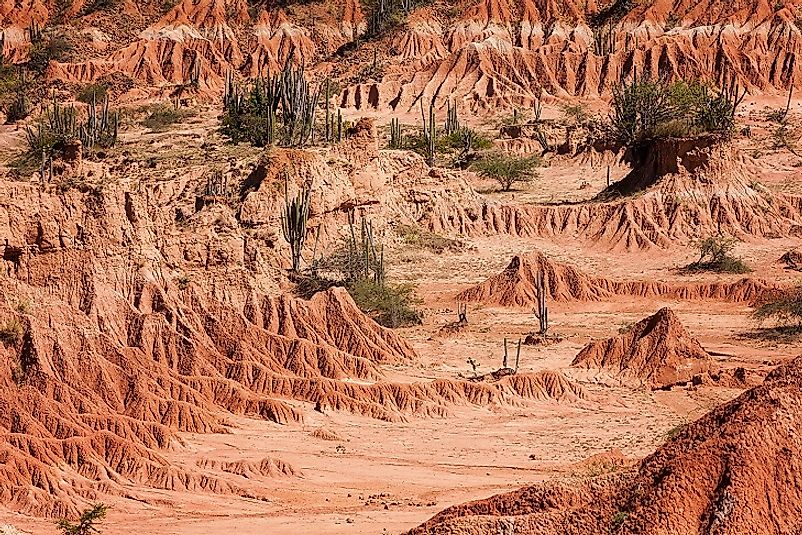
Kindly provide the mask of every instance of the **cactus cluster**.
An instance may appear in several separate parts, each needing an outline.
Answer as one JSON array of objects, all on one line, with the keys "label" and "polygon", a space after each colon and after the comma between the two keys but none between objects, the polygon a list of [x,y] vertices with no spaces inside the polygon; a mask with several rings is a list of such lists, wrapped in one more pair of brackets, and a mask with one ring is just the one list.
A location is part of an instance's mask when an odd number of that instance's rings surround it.
[{"label": "cactus cluster", "polygon": [[43,29],[41,25],[37,20],[33,20],[27,30],[28,36],[31,43],[36,43],[41,41],[43,36]]},{"label": "cactus cluster", "polygon": [[24,119],[31,113],[31,105],[24,89],[24,83],[14,92],[12,99],[8,105],[6,111],[6,122],[10,123],[16,121]]},{"label": "cactus cluster", "polygon": [[235,83],[232,74],[227,75],[225,90],[223,101],[225,113],[223,121],[223,132],[236,142],[247,141],[256,146],[267,146],[276,144],[291,147],[303,147],[312,140],[316,114],[320,93],[311,83],[306,80],[304,68],[292,66],[292,57],[289,57],[281,73],[258,79],[252,83],[248,89],[244,90]]},{"label": "cactus cluster", "polygon": [[204,195],[211,197],[225,197],[229,195],[229,189],[226,175],[219,169],[215,169],[208,175],[204,191]]},{"label": "cactus cluster", "polygon": [[360,229],[358,239],[356,229],[355,215],[352,210],[348,215],[349,221],[349,237],[347,255],[348,253],[347,264],[344,270],[347,282],[353,283],[361,281],[371,281],[378,285],[383,285],[385,281],[384,252],[383,246],[377,246],[374,236],[372,223],[362,215],[360,219]]},{"label": "cactus cluster", "polygon": [[460,131],[461,127],[458,118],[457,112],[457,108],[456,103],[452,104],[451,100],[447,100],[447,116],[445,124],[445,133],[447,136]]},{"label": "cactus cluster", "polygon": [[78,114],[74,106],[65,107],[60,104],[54,94],[50,109],[46,110],[45,118],[34,127],[26,126],[26,137],[29,153],[36,154],[43,152],[50,154],[55,147],[76,140],[80,140],[84,148],[91,149],[97,146],[107,148],[116,144],[118,135],[119,116],[117,112],[111,113],[109,109],[109,101],[107,96],[99,109],[95,98],[88,108],[88,115],[85,122],[79,121]]},{"label": "cactus cluster", "polygon": [[615,31],[614,23],[613,19],[609,19],[607,23],[593,29],[594,45],[594,53],[598,56],[607,56],[616,52]]},{"label": "cactus cluster", "polygon": [[541,122],[543,107],[542,102],[539,97],[534,104],[534,119],[533,121],[535,126],[534,135],[535,138],[541,146],[543,153],[549,152],[551,150],[546,133]]},{"label": "cactus cluster", "polygon": [[366,35],[369,39],[380,35],[387,29],[399,23],[404,17],[410,13],[415,6],[415,0],[376,0],[375,6],[371,12],[368,21]]},{"label": "cactus cluster", "polygon": [[192,61],[192,63],[189,72],[189,82],[192,87],[197,89],[199,87],[200,83],[201,70],[200,55],[196,54]]}]

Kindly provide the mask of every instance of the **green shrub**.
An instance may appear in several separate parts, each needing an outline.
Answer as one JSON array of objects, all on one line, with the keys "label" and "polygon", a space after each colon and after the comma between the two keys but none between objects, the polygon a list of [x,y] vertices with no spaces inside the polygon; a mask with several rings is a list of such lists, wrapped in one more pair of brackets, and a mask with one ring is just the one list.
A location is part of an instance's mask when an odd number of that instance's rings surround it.
[{"label": "green shrub", "polygon": [[683,268],[683,271],[691,273],[705,271],[711,271],[721,273],[730,273],[739,274],[748,273],[752,271],[750,267],[740,258],[731,255],[732,251],[739,241],[735,238],[721,235],[700,239],[693,244],[700,251],[700,258],[696,261]]},{"label": "green shrub", "polygon": [[41,41],[35,42],[32,44],[27,64],[28,68],[37,73],[43,73],[51,61],[63,62],[68,60],[70,55],[74,49],[73,45],[68,41],[62,37],[56,36],[52,36]]},{"label": "green shrub", "polygon": [[110,11],[117,8],[121,5],[121,0],[89,0],[84,6],[82,10],[82,15],[87,15],[101,11]]},{"label": "green shrub", "polygon": [[15,304],[14,309],[19,313],[25,315],[30,314],[32,310],[32,306],[30,301],[26,299],[21,299]]},{"label": "green shrub", "polygon": [[24,328],[21,322],[15,317],[7,319],[2,323],[0,323],[0,340],[4,345],[11,346],[16,345],[21,339],[24,333]]},{"label": "green shrub", "polygon": [[98,103],[102,103],[108,94],[108,88],[105,84],[99,83],[94,83],[83,87],[78,92],[76,96],[77,100],[84,103],[89,104],[94,102]]},{"label": "green shrub", "polygon": [[481,176],[492,179],[498,182],[503,191],[510,191],[515,184],[529,182],[537,176],[537,169],[541,164],[540,156],[534,156],[521,157],[504,153],[491,153],[472,164],[471,168]]},{"label": "green shrub", "polygon": [[800,138],[800,133],[795,128],[785,123],[781,123],[771,132],[772,150],[779,150],[784,149],[796,155],[797,148]]},{"label": "green shrub", "polygon": [[152,131],[159,132],[167,130],[176,123],[179,123],[188,118],[195,116],[195,112],[190,110],[181,109],[177,109],[170,105],[162,104],[150,107],[149,111],[145,118],[141,121],[141,125]]},{"label": "green shrub", "polygon": [[571,105],[567,105],[563,106],[562,111],[565,118],[576,121],[577,123],[584,124],[590,117],[588,112],[586,108],[583,104],[575,104]]},{"label": "green shrub", "polygon": [[440,254],[448,250],[456,252],[460,251],[464,248],[464,244],[458,240],[441,236],[428,230],[418,226],[406,225],[401,225],[397,228],[397,232],[405,244],[411,246],[429,250],[435,253]]},{"label": "green shrub", "polygon": [[59,520],[56,524],[64,535],[88,535],[99,532],[96,526],[99,523],[105,518],[108,508],[105,504],[100,503],[95,505],[91,508],[84,511],[76,524],[74,524],[65,519]]},{"label": "green shrub", "polygon": [[802,330],[802,285],[783,291],[773,293],[763,300],[753,312],[753,317],[760,321],[774,320],[779,326],[786,328],[792,328],[796,330]]},{"label": "green shrub", "polygon": [[685,137],[706,134],[730,135],[734,127],[735,111],[745,95],[738,92],[737,88],[714,89],[702,82],[681,80],[671,83],[664,80],[651,80],[647,78],[626,83],[613,89],[612,110],[610,116],[610,126],[614,138],[625,146],[632,148],[638,147],[653,139],[671,137]]},{"label": "green shrub", "polygon": [[[466,131],[472,135],[472,148],[475,150],[486,150],[493,146],[492,140],[473,130],[466,127],[458,130],[447,135],[439,135],[436,140],[435,148],[437,152],[446,153],[463,149]],[[412,150],[423,147],[424,141],[421,135],[407,137],[414,138],[410,140]]]},{"label": "green shrub", "polygon": [[395,284],[379,283],[369,280],[362,280],[349,285],[347,289],[357,305],[360,309],[381,325],[392,328],[416,325],[422,323],[422,315],[414,306],[420,302],[414,297],[414,286],[405,284]]},{"label": "green shrub", "polygon": [[3,65],[0,57],[0,108],[2,108],[6,116],[6,123],[10,124],[27,118],[30,113],[32,108],[30,94],[32,93],[30,82],[25,79],[24,72],[14,65]]},{"label": "green shrub", "polygon": [[623,525],[629,516],[627,512],[620,511],[615,513],[611,519],[610,525],[610,529],[612,533],[618,532]]}]

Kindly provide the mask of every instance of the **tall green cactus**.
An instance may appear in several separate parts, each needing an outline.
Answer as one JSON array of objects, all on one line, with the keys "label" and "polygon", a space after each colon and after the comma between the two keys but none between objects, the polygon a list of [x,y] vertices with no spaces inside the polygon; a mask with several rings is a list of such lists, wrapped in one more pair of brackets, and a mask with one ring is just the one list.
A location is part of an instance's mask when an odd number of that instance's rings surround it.
[{"label": "tall green cactus", "polygon": [[428,111],[428,122],[424,110],[423,101],[420,102],[423,127],[424,155],[427,165],[432,166],[434,165],[437,133],[436,130],[434,106],[434,98],[431,99]]},{"label": "tall green cactus", "polygon": [[285,203],[284,212],[281,217],[282,230],[284,238],[290,246],[291,251],[292,271],[297,274],[300,269],[300,265],[302,258],[302,251],[307,234],[307,226],[311,196],[311,189],[307,186],[302,187],[294,199],[289,199],[288,184],[288,178],[285,177],[284,191],[285,195]]},{"label": "tall green cactus", "polygon": [[448,136],[459,131],[460,129],[460,125],[457,114],[457,108],[456,103],[452,104],[451,100],[447,100],[447,118],[445,124],[445,134]]},{"label": "tall green cactus", "polygon": [[73,106],[67,107],[60,105],[54,93],[51,106],[46,112],[46,118],[37,125],[35,129],[29,125],[26,129],[26,141],[28,145],[29,152],[37,155],[43,151],[50,155],[55,146],[76,140],[80,140],[85,148],[90,150],[97,146],[107,148],[116,144],[118,137],[119,116],[116,111],[113,115],[109,109],[109,100],[106,96],[99,111],[95,95],[87,111],[87,118],[85,122],[79,122],[77,111]]},{"label": "tall green cactus", "polygon": [[399,118],[392,118],[390,126],[390,142],[389,147],[392,149],[399,149],[403,148],[403,143],[402,130]]},{"label": "tall green cactus", "polygon": [[327,76],[324,83],[325,114],[325,142],[329,143],[331,142],[330,101],[330,80]]},{"label": "tall green cactus", "polygon": [[539,334],[546,337],[549,324],[548,311],[548,307],[546,299],[545,272],[541,270],[537,275],[536,282],[536,307],[533,312],[539,322]]},{"label": "tall green cactus", "polygon": [[286,61],[285,66],[281,73],[255,80],[245,93],[234,83],[232,74],[227,76],[223,102],[225,114],[223,120],[223,132],[235,142],[246,140],[256,146],[268,146],[278,142],[281,146],[303,147],[313,139],[316,112],[321,92],[307,81],[303,67],[293,67],[291,55]]}]

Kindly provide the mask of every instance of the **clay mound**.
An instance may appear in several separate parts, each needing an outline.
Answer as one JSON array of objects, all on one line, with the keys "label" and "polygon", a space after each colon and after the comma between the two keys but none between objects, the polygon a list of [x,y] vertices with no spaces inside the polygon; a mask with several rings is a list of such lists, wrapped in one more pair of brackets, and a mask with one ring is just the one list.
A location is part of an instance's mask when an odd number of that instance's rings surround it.
[{"label": "clay mound", "polygon": [[610,532],[612,525],[619,534],[647,533],[657,535],[684,533],[756,533],[775,535],[794,533],[802,518],[802,488],[796,475],[802,468],[802,436],[798,431],[802,423],[798,409],[802,396],[799,385],[802,380],[802,358],[772,372],[763,383],[684,428],[663,446],[642,462],[637,472],[592,480],[580,484],[556,483],[540,485],[447,509],[408,534],[458,533],[463,534],[500,533],[514,525],[515,533],[537,535],[565,534],[586,535]]},{"label": "clay mound", "polygon": [[525,255],[515,256],[504,271],[479,284],[462,291],[456,298],[460,301],[507,307],[531,307],[536,305],[538,276],[542,276],[547,294],[550,299],[561,302],[580,301],[603,301],[618,296],[691,300],[715,299],[736,302],[753,302],[766,292],[777,288],[764,281],[746,278],[731,282],[724,281],[687,283],[668,283],[653,281],[616,281],[601,277],[593,277],[568,264],[553,261],[540,252],[534,252]]},{"label": "clay mound", "polygon": [[266,477],[270,478],[279,477],[297,477],[303,474],[287,463],[278,459],[266,458],[257,462],[253,462],[244,460],[232,461],[222,461],[214,459],[203,459],[196,462],[196,464],[199,468],[207,470],[216,470],[240,476],[247,479],[258,477]]},{"label": "clay mound", "polygon": [[710,357],[697,341],[687,331],[673,312],[668,308],[663,308],[653,315],[635,324],[628,333],[614,337],[604,341],[593,342],[586,346],[575,358],[572,363],[573,367],[607,369],[618,375],[640,380],[654,388],[685,381],[690,381],[695,374],[709,372]]}]

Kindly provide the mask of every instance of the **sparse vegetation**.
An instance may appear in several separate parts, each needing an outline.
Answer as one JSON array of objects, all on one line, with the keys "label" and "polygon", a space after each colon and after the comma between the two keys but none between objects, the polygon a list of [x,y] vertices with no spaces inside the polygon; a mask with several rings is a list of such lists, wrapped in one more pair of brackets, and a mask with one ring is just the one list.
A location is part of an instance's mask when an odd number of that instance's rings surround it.
[{"label": "sparse vegetation", "polygon": [[610,123],[613,137],[628,148],[638,148],[657,138],[687,137],[705,134],[732,135],[736,109],[746,95],[736,86],[725,86],[717,90],[701,82],[680,80],[672,83],[662,80],[639,79],[614,88]]},{"label": "sparse vegetation", "polygon": [[177,109],[173,106],[166,104],[160,104],[149,107],[146,111],[146,115],[140,124],[145,127],[154,132],[161,132],[167,130],[172,126],[194,116],[195,112],[191,110],[183,109]]},{"label": "sparse vegetation", "polygon": [[177,280],[178,286],[180,290],[184,290],[188,288],[192,280],[190,276],[186,274],[183,274],[179,276]]},{"label": "sparse vegetation", "polygon": [[774,129],[771,134],[772,150],[787,150],[793,154],[798,156],[797,147],[801,136],[800,135],[799,131],[787,123],[783,122]]},{"label": "sparse vegetation", "polygon": [[91,0],[85,4],[82,10],[82,14],[87,15],[98,12],[105,11],[110,11],[117,8],[121,5],[121,0]]},{"label": "sparse vegetation", "polygon": [[20,299],[15,303],[14,309],[19,313],[24,315],[31,314],[32,306],[30,301],[26,299]]},{"label": "sparse vegetation", "polygon": [[422,320],[422,313],[415,307],[419,302],[414,295],[415,286],[408,284],[391,284],[386,282],[384,259],[384,247],[378,244],[373,232],[372,224],[363,216],[357,231],[353,211],[349,215],[349,234],[341,246],[326,258],[313,258],[309,269],[303,273],[296,273],[293,277],[297,284],[296,293],[304,297],[311,297],[314,293],[336,286],[345,286],[359,308],[381,325],[393,328],[419,324]]},{"label": "sparse vegetation", "polygon": [[687,427],[687,423],[683,423],[675,426],[670,429],[666,432],[666,436],[667,440],[671,440],[677,436]]},{"label": "sparse vegetation", "polygon": [[108,98],[103,102],[99,110],[97,106],[89,106],[85,122],[80,120],[74,106],[66,107],[62,106],[54,95],[51,105],[35,127],[27,126],[26,131],[27,153],[29,157],[38,157],[43,154],[51,155],[55,149],[62,149],[68,143],[79,139],[86,150],[90,150],[96,146],[107,148],[115,145],[117,141],[119,118],[116,112],[112,114],[109,109]]},{"label": "sparse vegetation", "polygon": [[575,121],[576,123],[583,124],[589,119],[590,115],[584,105],[580,103],[569,105],[563,106],[562,111],[565,118],[571,120]]},{"label": "sparse vegetation", "polygon": [[458,240],[441,236],[421,227],[408,225],[401,225],[396,229],[398,234],[406,245],[428,250],[438,254],[440,254],[446,251],[459,252],[464,248],[464,244]]},{"label": "sparse vegetation", "polygon": [[537,155],[521,157],[504,153],[496,152],[487,155],[473,164],[472,168],[481,176],[492,179],[499,183],[503,191],[510,191],[514,185],[532,181],[538,175],[537,169],[541,164],[541,159]]},{"label": "sparse vegetation", "polygon": [[623,525],[629,516],[628,512],[620,511],[615,513],[611,519],[610,526],[611,533],[617,532]]},{"label": "sparse vegetation", "polygon": [[619,324],[618,331],[618,333],[623,335],[629,333],[635,325],[634,322],[630,321],[626,321]]},{"label": "sparse vegetation", "polygon": [[24,329],[23,325],[17,317],[11,317],[0,323],[0,342],[7,346],[12,346],[17,344],[21,339],[24,333]]},{"label": "sparse vegetation", "polygon": [[56,525],[64,535],[90,535],[93,533],[100,533],[98,526],[106,516],[108,509],[106,505],[100,503],[82,512],[81,516],[75,524],[65,519],[58,521]]},{"label": "sparse vegetation", "polygon": [[101,83],[94,83],[83,87],[77,93],[76,97],[78,101],[88,104],[95,102],[102,102],[107,98],[108,92],[108,86]]},{"label": "sparse vegetation", "polygon": [[393,284],[377,282],[370,280],[361,280],[348,285],[348,290],[358,307],[382,326],[394,328],[420,324],[422,320],[422,314],[415,308],[420,302],[414,295],[415,287],[408,284]]},{"label": "sparse vegetation", "polygon": [[227,81],[224,99],[224,112],[221,131],[234,142],[248,142],[255,146],[261,147],[277,144],[281,146],[302,147],[310,141],[314,132],[316,112],[320,95],[320,91],[307,81],[304,67],[293,67],[292,56],[286,60],[284,71],[266,79],[258,79],[244,91],[231,78]]},{"label": "sparse vegetation", "polygon": [[719,273],[730,273],[741,274],[751,272],[751,268],[740,258],[732,256],[731,252],[739,242],[736,238],[722,235],[716,235],[699,240],[694,243],[694,247],[698,249],[700,253],[699,259],[685,267],[682,271],[690,273],[705,271],[711,271]]},{"label": "sparse vegetation", "polygon": [[362,0],[363,9],[370,14],[368,20],[366,33],[365,37],[369,39],[377,38],[393,28],[397,27],[405,21],[407,16],[419,1],[413,0]]},{"label": "sparse vegetation", "polygon": [[44,73],[51,61],[62,62],[67,61],[74,48],[70,42],[60,36],[52,35],[35,41],[32,43],[27,66],[33,72],[40,74]]},{"label": "sparse vegetation", "polygon": [[773,321],[777,324],[777,326],[786,332],[802,332],[802,284],[791,289],[774,293],[763,300],[753,312],[753,317],[760,322]]}]

